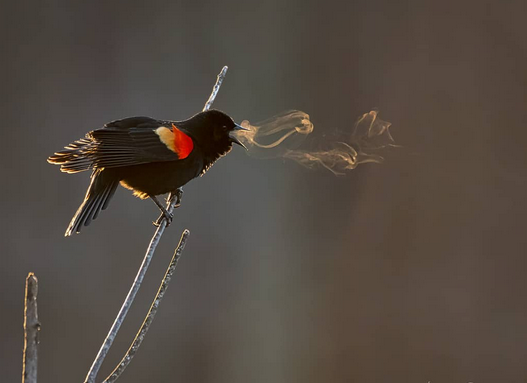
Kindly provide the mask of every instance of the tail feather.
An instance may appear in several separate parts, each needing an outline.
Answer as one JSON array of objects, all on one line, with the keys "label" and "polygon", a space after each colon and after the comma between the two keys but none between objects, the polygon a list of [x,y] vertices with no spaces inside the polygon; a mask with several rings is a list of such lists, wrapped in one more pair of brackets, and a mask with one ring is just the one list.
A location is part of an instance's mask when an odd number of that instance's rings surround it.
[{"label": "tail feather", "polygon": [[66,231],[65,236],[69,236],[74,233],[79,233],[83,225],[84,226],[88,226],[94,218],[96,219],[100,211],[106,209],[111,198],[112,198],[119,183],[119,180],[109,175],[102,169],[95,169],[91,177],[91,182],[83,202],[78,209],[71,221]]},{"label": "tail feather", "polygon": [[86,222],[86,225],[90,223],[92,219],[96,219],[107,197],[109,190],[109,188],[108,188],[104,190],[104,191],[97,199],[93,206],[92,210],[93,214],[91,216]]},{"label": "tail feather", "polygon": [[[84,225],[87,226],[90,224],[93,218],[94,214],[97,210],[97,207],[100,206],[100,202],[105,192],[104,190],[103,192],[97,195],[91,200],[90,199],[90,203],[86,208],[83,214],[83,215],[80,219],[80,221],[84,221]],[[80,228],[79,226],[79,230],[80,232]]]},{"label": "tail feather", "polygon": [[[118,183],[117,181],[115,185],[113,188],[108,189],[108,193],[102,206],[101,210],[106,210],[106,209],[108,206],[111,199],[115,193]],[[97,212],[94,217],[94,219],[97,217],[98,213],[99,212]]]}]

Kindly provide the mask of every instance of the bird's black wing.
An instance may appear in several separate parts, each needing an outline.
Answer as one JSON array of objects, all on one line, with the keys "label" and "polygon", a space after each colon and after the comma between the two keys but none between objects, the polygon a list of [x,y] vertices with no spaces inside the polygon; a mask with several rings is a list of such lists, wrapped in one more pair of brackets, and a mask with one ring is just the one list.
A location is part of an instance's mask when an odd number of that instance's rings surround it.
[{"label": "bird's black wing", "polygon": [[49,162],[61,165],[61,171],[72,173],[95,168],[107,168],[129,166],[155,162],[176,161],[187,157],[193,149],[193,141],[187,134],[177,128],[175,124],[171,122],[158,120],[147,117],[133,117],[114,121],[101,128],[88,133],[86,137],[74,142],[65,148],[66,150],[57,153],[48,159]]}]

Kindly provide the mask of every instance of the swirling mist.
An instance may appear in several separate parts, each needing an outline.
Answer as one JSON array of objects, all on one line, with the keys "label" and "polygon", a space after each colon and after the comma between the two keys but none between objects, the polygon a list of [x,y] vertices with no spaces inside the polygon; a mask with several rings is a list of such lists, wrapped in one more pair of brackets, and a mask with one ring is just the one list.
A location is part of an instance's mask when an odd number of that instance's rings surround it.
[{"label": "swirling mist", "polygon": [[314,126],[307,113],[296,110],[284,112],[254,125],[246,120],[240,124],[249,130],[238,132],[238,137],[247,148],[250,156],[257,158],[286,158],[294,161],[310,169],[324,168],[337,175],[345,175],[347,171],[354,169],[360,164],[371,162],[379,163],[385,159],[379,154],[384,148],[396,146],[389,130],[391,123],[378,118],[378,111],[373,110],[359,117],[356,123],[350,128],[343,130],[338,130],[331,134],[322,137],[306,145],[305,140],[314,130]]}]

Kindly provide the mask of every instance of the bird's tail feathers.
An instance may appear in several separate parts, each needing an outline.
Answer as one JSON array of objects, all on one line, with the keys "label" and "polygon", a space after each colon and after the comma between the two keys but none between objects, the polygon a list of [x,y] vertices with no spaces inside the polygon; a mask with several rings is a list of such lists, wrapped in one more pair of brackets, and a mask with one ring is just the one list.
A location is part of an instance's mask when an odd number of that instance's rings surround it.
[{"label": "bird's tail feathers", "polygon": [[71,221],[66,231],[65,236],[69,236],[74,233],[79,233],[83,225],[84,226],[88,226],[94,218],[96,219],[100,211],[106,209],[111,198],[112,198],[119,183],[120,182],[113,177],[109,177],[104,171],[104,169],[95,169],[91,176],[91,182],[83,202],[78,209]]}]

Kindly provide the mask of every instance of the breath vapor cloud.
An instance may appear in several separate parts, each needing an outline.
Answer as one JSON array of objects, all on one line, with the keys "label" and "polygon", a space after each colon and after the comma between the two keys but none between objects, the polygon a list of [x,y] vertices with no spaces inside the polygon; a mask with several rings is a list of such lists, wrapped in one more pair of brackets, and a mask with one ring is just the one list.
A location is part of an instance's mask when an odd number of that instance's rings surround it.
[{"label": "breath vapor cloud", "polygon": [[379,163],[385,159],[378,153],[388,147],[396,146],[389,130],[391,123],[378,118],[378,111],[373,110],[359,117],[356,123],[349,130],[339,130],[316,141],[315,146],[306,144],[306,138],[314,131],[314,126],[307,113],[296,110],[290,110],[253,125],[247,119],[240,124],[249,130],[238,132],[238,137],[248,149],[248,154],[253,157],[262,159],[283,157],[292,160],[310,169],[324,168],[337,175],[345,175],[347,171],[354,169],[360,164],[371,162]]}]

